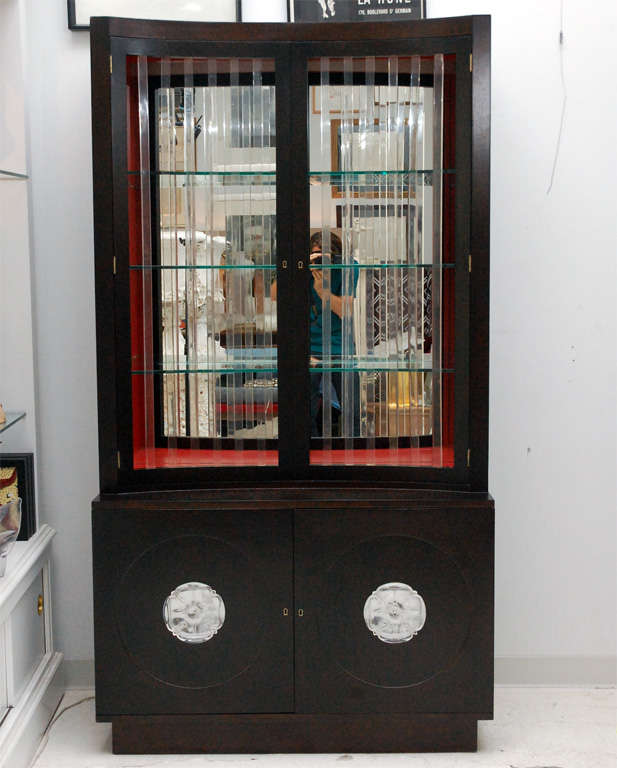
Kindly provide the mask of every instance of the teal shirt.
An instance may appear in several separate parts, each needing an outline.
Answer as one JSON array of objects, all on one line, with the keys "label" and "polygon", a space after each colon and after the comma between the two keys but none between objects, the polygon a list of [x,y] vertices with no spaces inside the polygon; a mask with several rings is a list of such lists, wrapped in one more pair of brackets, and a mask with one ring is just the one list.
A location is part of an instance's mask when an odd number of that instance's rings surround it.
[{"label": "teal shirt", "polygon": [[[310,355],[317,357],[323,357],[323,352],[322,334],[323,322],[322,301],[315,291],[313,282],[311,278],[310,301]],[[355,297],[359,274],[359,269],[340,269],[335,268],[326,270],[330,276],[330,292],[336,296],[351,295]],[[343,320],[335,313],[331,311],[331,341],[330,354],[337,356],[342,355],[343,347]],[[353,336],[350,340],[350,349],[353,350]],[[343,283],[343,273],[345,273],[345,283]],[[349,284],[353,281],[353,287]]]}]

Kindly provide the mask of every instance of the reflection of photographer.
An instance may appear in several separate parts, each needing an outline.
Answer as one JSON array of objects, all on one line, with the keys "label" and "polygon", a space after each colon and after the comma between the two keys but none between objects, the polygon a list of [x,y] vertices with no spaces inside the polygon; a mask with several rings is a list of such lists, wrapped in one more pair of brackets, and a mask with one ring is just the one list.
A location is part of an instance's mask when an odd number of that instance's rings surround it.
[{"label": "reflection of photographer", "polygon": [[[332,413],[332,436],[338,436],[343,404],[353,409],[352,420],[353,434],[357,434],[359,419],[359,394],[358,377],[356,373],[344,373],[350,385],[349,394],[353,403],[342,403],[343,375],[339,370],[326,374],[318,370],[323,358],[331,358],[334,366],[340,369],[342,362],[352,363],[353,358],[343,360],[343,316],[350,319],[345,324],[345,331],[349,334],[345,352],[351,356],[355,355],[351,318],[353,304],[359,273],[358,269],[348,270],[328,268],[329,288],[324,287],[324,270],[311,268],[312,282],[310,294],[310,363],[313,368],[310,374],[310,393],[311,437],[322,436],[323,412],[323,403],[329,403]],[[314,267],[322,263],[324,250],[327,257],[325,261],[329,264],[342,265],[342,242],[335,233],[329,232],[329,242],[322,243],[322,232],[318,231],[310,237],[310,266]],[[330,334],[324,338],[323,317],[323,306],[329,297],[330,305]],[[274,301],[277,295],[277,283],[273,282],[271,288],[271,296]],[[344,280],[343,272],[347,273]]]},{"label": "reflection of photographer", "polygon": [[[344,277],[345,270],[338,268],[328,269],[329,285],[324,287],[324,270],[312,268],[310,320],[310,348],[311,364],[318,365],[323,358],[333,358],[337,367],[343,362],[350,363],[349,359],[343,361],[344,331],[349,334],[345,351],[349,355],[355,354],[351,322],[343,324],[343,317],[351,318],[355,293],[358,280],[358,270],[354,269]],[[340,371],[333,371],[328,378],[320,372],[311,372],[310,410],[311,414],[311,436],[322,435],[322,406],[329,403],[332,410],[332,434],[337,435],[342,408],[342,390],[343,376]],[[329,241],[322,242],[322,231],[313,234],[310,240],[310,263],[312,267],[322,263],[324,250],[329,257],[326,262],[337,266],[342,264],[342,242],[334,232],[329,233]],[[353,407],[352,422],[355,431],[358,410],[357,395],[358,390],[356,373],[344,374],[352,379],[351,388],[352,403],[345,403],[346,407]],[[328,298],[330,305],[330,335],[324,338],[324,324],[323,307]]]}]

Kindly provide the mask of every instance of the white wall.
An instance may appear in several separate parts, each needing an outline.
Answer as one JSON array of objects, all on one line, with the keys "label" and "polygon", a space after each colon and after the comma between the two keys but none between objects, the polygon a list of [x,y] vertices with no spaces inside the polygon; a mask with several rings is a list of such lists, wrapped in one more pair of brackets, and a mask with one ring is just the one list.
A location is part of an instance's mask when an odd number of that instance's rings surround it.
[{"label": "white wall", "polygon": [[[479,2],[432,0],[428,15],[493,14],[493,62],[490,488],[497,502],[496,649],[497,656],[564,660],[557,677],[567,683],[597,660],[595,678],[609,682],[612,667],[602,659],[615,654],[616,556],[616,308],[617,200],[614,181],[617,156],[617,97],[610,81],[617,16],[614,0],[598,0],[591,6],[565,1],[563,58],[568,97],[559,161],[551,194],[547,194],[559,125],[561,104],[559,33],[560,1]],[[92,658],[90,500],[97,492],[97,458],[89,55],[87,34],[67,31],[65,1],[30,1],[30,57],[28,92],[33,185],[34,307],[38,374],[40,498],[42,517],[59,530],[55,552],[55,616],[57,644],[71,661]],[[267,6],[254,1],[245,5],[245,20],[279,20],[285,4],[274,0]],[[546,669],[539,665],[536,676],[542,680]]]},{"label": "white wall", "polygon": [[[0,435],[0,452],[7,453],[36,453],[36,437],[34,367],[32,348],[33,333],[31,311],[31,275],[28,208],[29,194],[29,181],[0,174],[0,402],[6,411],[25,411],[27,417]],[[24,117],[25,111],[24,68],[22,38],[24,20],[18,0],[0,0],[0,28],[6,37],[0,44],[0,144],[0,170],[26,175],[28,171]]]},{"label": "white wall", "polygon": [[93,270],[93,241],[89,39],[87,34],[68,30],[66,4],[60,0],[42,2],[28,0],[29,66],[27,77],[32,187],[35,360],[37,367],[38,410],[39,516],[59,532],[54,543],[53,582],[53,609],[56,645],[70,659],[91,659],[93,654],[90,530],[90,501],[98,491],[98,467]]}]

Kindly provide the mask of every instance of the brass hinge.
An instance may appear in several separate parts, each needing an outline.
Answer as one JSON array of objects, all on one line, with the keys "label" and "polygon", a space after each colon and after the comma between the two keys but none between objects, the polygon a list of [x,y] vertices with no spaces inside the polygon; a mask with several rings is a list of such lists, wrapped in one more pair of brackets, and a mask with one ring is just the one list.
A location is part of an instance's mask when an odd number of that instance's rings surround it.
[{"label": "brass hinge", "polygon": [[467,452],[467,467],[470,467],[471,455],[471,449],[468,449]]},{"label": "brass hinge", "polygon": [[40,617],[43,613],[44,607],[44,599],[42,594],[39,594],[37,601],[37,613]]},{"label": "brass hinge", "polygon": [[472,270],[472,256],[470,253],[468,256],[468,270],[471,274]]},{"label": "brass hinge", "polygon": [[117,453],[117,466],[119,470],[121,467],[121,455],[119,451]]},{"label": "brass hinge", "polygon": [[113,258],[113,274],[116,275],[117,271],[117,263],[115,255]]},{"label": "brass hinge", "polygon": [[114,73],[113,72],[113,62],[112,55],[110,55],[109,58],[110,74]]},{"label": "brass hinge", "polygon": [[472,72],[473,70],[473,55],[471,52],[469,55],[469,71]]}]

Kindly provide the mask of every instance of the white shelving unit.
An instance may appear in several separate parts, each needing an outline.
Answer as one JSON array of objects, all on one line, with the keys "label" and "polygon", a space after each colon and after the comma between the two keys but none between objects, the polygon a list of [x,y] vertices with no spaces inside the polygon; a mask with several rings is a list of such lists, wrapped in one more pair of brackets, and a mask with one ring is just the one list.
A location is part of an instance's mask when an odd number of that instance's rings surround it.
[{"label": "white shelving unit", "polygon": [[[0,397],[8,421],[0,427],[0,453],[34,453],[36,466],[36,413],[33,350],[31,294],[29,181],[27,141],[27,74],[25,68],[26,0],[1,0],[0,5]],[[0,768],[28,768],[43,734],[63,695],[62,654],[54,649],[52,627],[50,574],[51,543],[56,531],[43,523],[28,541],[16,543],[9,554],[5,577],[0,578]]]},{"label": "white shelving unit", "polygon": [[6,573],[0,582],[0,768],[28,768],[47,725],[56,709],[64,692],[61,664],[63,655],[54,649],[52,627],[50,576],[50,545],[56,531],[44,524],[28,542],[17,542],[9,554]]}]

